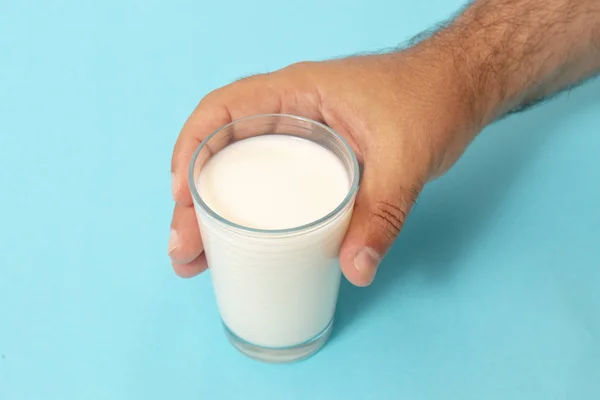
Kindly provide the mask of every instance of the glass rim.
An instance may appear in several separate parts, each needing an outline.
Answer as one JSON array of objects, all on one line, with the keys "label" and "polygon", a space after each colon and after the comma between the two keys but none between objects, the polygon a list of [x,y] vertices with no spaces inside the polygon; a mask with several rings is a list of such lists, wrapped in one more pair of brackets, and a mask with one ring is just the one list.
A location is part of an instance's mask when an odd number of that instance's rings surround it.
[{"label": "glass rim", "polygon": [[[271,235],[276,234],[285,234],[302,232],[318,226],[331,219],[341,212],[351,201],[358,190],[359,184],[359,168],[357,159],[353,149],[345,139],[333,129],[324,124],[306,117],[297,116],[292,114],[274,113],[269,113],[265,114],[258,114],[245,117],[232,121],[220,127],[207,136],[200,144],[194,152],[188,170],[188,185],[194,202],[213,219],[229,228],[245,232]],[[345,197],[336,208],[324,216],[314,221],[296,227],[274,230],[253,228],[238,224],[221,216],[213,210],[203,201],[198,192],[197,185],[194,179],[194,169],[197,158],[202,150],[213,137],[228,128],[238,123],[249,120],[270,117],[283,117],[292,119],[298,121],[302,121],[321,128],[328,132],[341,142],[346,150],[350,155],[353,175],[351,184]]]}]

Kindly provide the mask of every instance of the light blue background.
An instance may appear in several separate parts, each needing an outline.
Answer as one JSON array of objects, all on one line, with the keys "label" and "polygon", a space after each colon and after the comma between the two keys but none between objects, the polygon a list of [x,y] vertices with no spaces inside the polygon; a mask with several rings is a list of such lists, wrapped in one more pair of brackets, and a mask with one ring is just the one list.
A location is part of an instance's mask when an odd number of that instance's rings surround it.
[{"label": "light blue background", "polygon": [[245,358],[230,347],[222,333],[208,275],[191,280],[178,279],[172,273],[166,253],[172,204],[170,193],[170,154],[179,129],[198,100],[208,91],[246,74],[270,71],[299,60],[318,59],[393,46],[446,17],[459,7],[461,1],[272,1],[62,0],[29,2],[0,0],[0,400],[72,399],[600,399],[600,81],[592,82],[528,113],[505,120],[486,130],[450,174],[428,186],[374,285],[364,290],[343,284],[335,334],[324,350],[309,361],[288,365],[265,365]]}]

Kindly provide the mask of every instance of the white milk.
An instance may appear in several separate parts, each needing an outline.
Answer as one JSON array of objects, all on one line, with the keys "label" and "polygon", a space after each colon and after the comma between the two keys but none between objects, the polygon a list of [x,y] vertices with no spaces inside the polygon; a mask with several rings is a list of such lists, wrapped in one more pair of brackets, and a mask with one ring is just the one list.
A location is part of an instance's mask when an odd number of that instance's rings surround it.
[{"label": "white milk", "polygon": [[[333,318],[341,275],[337,259],[339,248],[349,222],[353,205],[351,200],[339,213],[322,223],[304,230],[287,233],[256,233],[233,228],[213,218],[197,206],[197,214],[219,308],[223,321],[234,334],[253,344],[266,347],[285,347],[300,344],[316,336],[327,327]],[[344,200],[351,187],[350,177],[340,159],[329,150],[311,141],[284,135],[265,135],[242,140],[229,146],[212,156],[202,168],[197,186],[201,199],[219,216],[244,227],[265,230],[277,230],[293,228],[312,223],[335,210]]]}]

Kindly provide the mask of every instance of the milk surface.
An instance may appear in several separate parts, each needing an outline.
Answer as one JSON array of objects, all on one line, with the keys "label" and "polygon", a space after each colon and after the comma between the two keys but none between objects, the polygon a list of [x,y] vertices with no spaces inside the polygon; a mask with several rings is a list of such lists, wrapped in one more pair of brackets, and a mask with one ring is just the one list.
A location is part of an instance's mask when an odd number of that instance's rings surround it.
[{"label": "milk surface", "polygon": [[279,135],[264,135],[243,140],[225,148],[212,157],[203,168],[199,180],[199,193],[204,202],[221,217],[246,227],[269,230],[292,228],[307,224],[317,220],[332,211],[343,201],[349,190],[350,182],[344,166],[337,156],[327,149],[313,142],[293,136]]},{"label": "milk surface", "polygon": [[[223,321],[232,332],[248,342],[264,347],[283,347],[296,345],[311,339],[325,329],[332,320],[335,309],[340,279],[338,260],[339,248],[349,222],[353,205],[351,201],[336,215],[322,224],[303,231],[284,234],[254,234],[226,226],[209,215],[197,206],[197,214],[219,308]],[[350,178],[343,163],[329,150],[309,140],[283,135],[263,135],[236,142],[212,156],[202,168],[198,181],[198,191],[203,201],[219,216],[244,227],[266,230],[288,229],[311,223],[327,215],[342,203],[351,186]]]}]

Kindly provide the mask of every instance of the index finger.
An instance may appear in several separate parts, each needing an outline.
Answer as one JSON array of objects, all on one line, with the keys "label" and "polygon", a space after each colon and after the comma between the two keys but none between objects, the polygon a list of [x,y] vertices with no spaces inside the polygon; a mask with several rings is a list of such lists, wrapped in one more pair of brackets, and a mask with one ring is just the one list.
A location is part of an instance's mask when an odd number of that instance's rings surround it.
[{"label": "index finger", "polygon": [[174,148],[171,167],[173,183],[173,196],[177,204],[181,206],[192,206],[192,200],[188,185],[187,175],[188,167],[194,152],[201,142],[211,133],[226,124],[238,119],[256,114],[281,113],[282,95],[275,85],[273,74],[264,74],[242,79],[210,93],[201,101],[185,123]]}]

